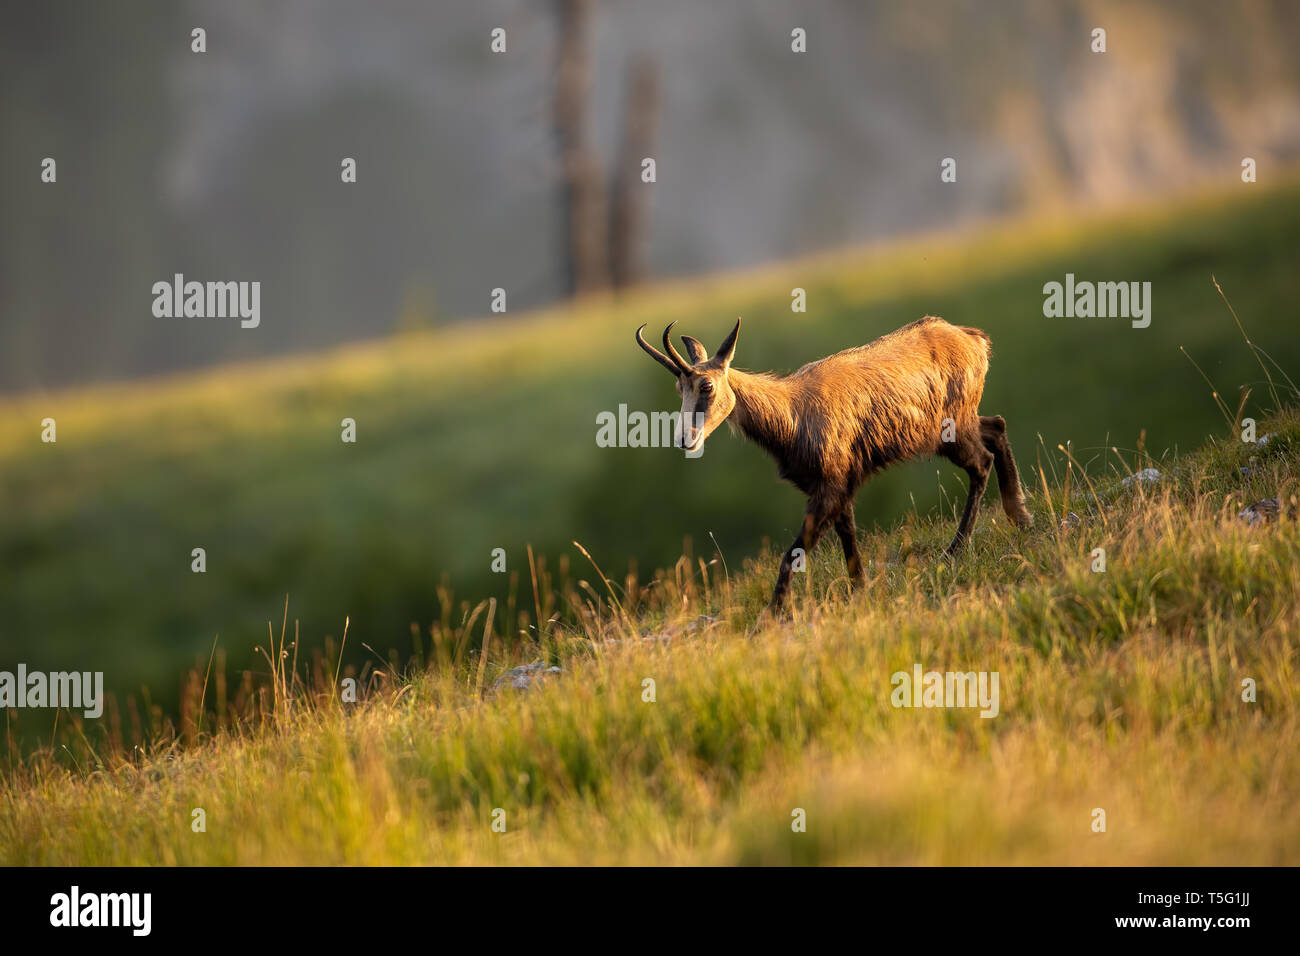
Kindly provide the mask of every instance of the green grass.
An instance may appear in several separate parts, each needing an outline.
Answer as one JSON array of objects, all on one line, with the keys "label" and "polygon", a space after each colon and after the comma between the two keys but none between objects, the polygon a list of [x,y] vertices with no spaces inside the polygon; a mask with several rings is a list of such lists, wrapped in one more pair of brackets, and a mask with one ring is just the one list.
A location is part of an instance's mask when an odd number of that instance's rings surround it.
[{"label": "green grass", "polygon": [[[0,668],[104,670],[115,699],[95,725],[64,715],[51,738],[28,711],[5,714],[11,764],[0,783],[0,863],[1297,863],[1300,859],[1297,522],[1250,527],[1235,518],[1242,505],[1273,495],[1292,508],[1300,478],[1300,416],[1284,411],[1259,427],[1277,437],[1256,449],[1230,433],[1183,345],[1237,411],[1239,384],[1254,389],[1242,413],[1265,419],[1265,377],[1209,279],[1214,273],[1257,343],[1294,374],[1300,187],[1244,189],[1084,220],[1019,223],[678,284],[525,317],[412,335],[320,356],[228,367],[182,378],[9,399],[0,404]],[[989,330],[995,350],[983,411],[1006,416],[1038,526],[1014,533],[989,497],[969,551],[954,563],[941,560],[963,493],[960,473],[934,461],[899,468],[869,483],[857,501],[869,587],[851,596],[835,546],[825,541],[796,587],[793,623],[759,618],[803,502],[754,446],[719,434],[698,462],[662,449],[597,449],[598,411],[673,408],[671,381],[632,344],[634,327],[671,322],[713,344],[744,314],[738,365],[783,370],[874,337],[928,312]],[[1153,282],[1154,321],[1141,331],[1120,320],[1045,320],[1040,287],[1064,276]],[[1002,713],[892,708],[890,675],[918,664],[940,670],[997,670]],[[484,693],[505,668],[537,657],[561,665],[564,674],[528,695]],[[360,679],[362,702],[339,705],[334,670]],[[1155,465],[1166,479],[1135,490],[1120,483],[1130,470]],[[809,314],[789,313],[791,287],[808,290]],[[358,445],[338,441],[341,418],[358,420]],[[58,419],[58,444],[38,441],[43,417]],[[208,573],[190,573],[190,550],[207,548]],[[495,547],[507,549],[509,574],[488,571]],[[1091,832],[1093,808],[1107,811],[1107,833]],[[190,831],[194,808],[207,811],[207,833]],[[807,811],[807,833],[791,832],[793,809]],[[1106,549],[1106,573],[1090,570],[1096,547]],[[1246,677],[1259,686],[1255,703],[1240,699]],[[490,829],[494,808],[506,812],[506,833]]]},{"label": "green grass", "polygon": [[[1293,184],[1269,191],[1252,187],[1090,219],[1063,217],[838,254],[734,275],[659,286],[617,301],[600,300],[506,321],[475,323],[318,356],[229,367],[172,379],[0,400],[0,600],[5,662],[45,669],[103,669],[109,686],[121,694],[149,685],[154,700],[176,707],[178,671],[206,658],[215,634],[235,667],[256,666],[252,649],[289,594],[303,634],[319,642],[351,619],[352,648],[410,653],[409,625],[426,626],[442,613],[438,590],[447,575],[462,595],[521,594],[503,631],[533,627],[526,548],[578,561],[570,541],[581,540],[611,575],[669,564],[687,547],[712,555],[711,533],[733,564],[792,538],[803,504],[756,447],[719,435],[699,462],[663,449],[599,449],[595,416],[624,402],[634,409],[674,409],[672,382],[632,344],[632,330],[645,320],[655,331],[676,318],[680,328],[716,345],[739,313],[746,318],[736,362],[742,367],[786,369],[878,336],[929,312],[990,331],[995,349],[983,410],[1005,415],[1022,461],[1068,440],[1081,461],[1099,461],[1105,447],[1163,452],[1197,445],[1220,421],[1181,344],[1224,389],[1262,380],[1209,281],[1214,272],[1260,342],[1284,367],[1300,368],[1293,304],[1300,297],[1294,251],[1300,238],[1300,188]],[[1152,327],[1137,331],[1122,320],[1044,319],[1041,286],[1069,271],[1081,278],[1152,281],[1154,304]],[[872,482],[858,498],[859,523],[886,522],[960,500],[963,475],[945,464],[928,462],[898,468]],[[793,286],[808,290],[808,314],[788,310]],[[58,444],[38,441],[45,416],[58,420]],[[207,574],[192,574],[190,553],[197,546],[207,550]],[[358,421],[358,444],[339,441],[342,418]],[[490,572],[491,551],[507,551],[509,574]]]},{"label": "green grass", "polygon": [[[434,632],[433,655],[452,659],[377,681],[359,704],[347,706],[284,673],[269,710],[243,723],[219,723],[211,706],[187,746],[163,736],[134,757],[99,734],[64,733],[68,746],[31,757],[0,782],[0,864],[814,863],[819,864],[1294,864],[1300,860],[1300,644],[1299,414],[1293,409],[1262,424],[1274,437],[1260,448],[1229,437],[1162,464],[1163,481],[1125,488],[1121,461],[1041,485],[1029,501],[1037,527],[1021,534],[988,508],[967,552],[950,564],[939,557],[952,528],[948,515],[911,515],[895,526],[861,536],[870,586],[851,596],[835,547],[815,551],[788,624],[761,618],[776,558],[768,553],[728,571],[716,560],[661,573],[632,593],[610,584],[627,616],[575,585],[538,585],[550,600],[573,604],[573,625],[554,624],[537,640],[491,638],[486,663],[446,650],[453,633]],[[919,663],[928,669],[998,671],[1001,713],[985,720],[970,710],[892,708],[891,675]],[[563,674],[525,693],[479,693],[505,667],[536,656],[558,662]],[[1277,495],[1291,517],[1253,528],[1235,517],[1244,503]],[[195,807],[206,812],[206,833],[190,829]],[[1091,570],[1097,547],[1107,550],[1106,572]],[[794,810],[806,812],[806,833],[791,830]],[[1258,685],[1254,703],[1241,699],[1246,677]],[[1106,812],[1106,832],[1091,829],[1097,808]],[[1062,529],[1062,512],[1080,515],[1079,527]],[[504,811],[505,833],[491,828],[497,810]]]}]

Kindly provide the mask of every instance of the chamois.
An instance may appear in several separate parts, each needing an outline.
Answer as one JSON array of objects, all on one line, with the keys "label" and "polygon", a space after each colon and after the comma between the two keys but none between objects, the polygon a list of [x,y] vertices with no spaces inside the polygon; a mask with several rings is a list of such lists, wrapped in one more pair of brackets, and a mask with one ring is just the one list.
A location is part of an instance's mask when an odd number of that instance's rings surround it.
[{"label": "chamois", "polygon": [[640,347],[675,376],[682,404],[675,442],[693,456],[701,453],[705,439],[725,420],[775,457],[780,475],[809,496],[801,530],[783,557],[771,602],[773,611],[783,608],[797,551],[810,553],[831,523],[841,540],[850,579],[856,588],[865,582],[857,547],[853,500],[859,487],[872,474],[895,462],[928,455],[944,456],[969,474],[970,490],[957,531],[946,553],[955,554],[971,535],[991,468],[995,468],[1004,512],[1017,527],[1028,528],[1031,524],[1002,416],[980,416],[978,409],[988,368],[991,340],[982,330],[951,325],[941,318],[927,316],[868,344],[815,361],[786,376],[742,371],[731,366],[741,325],[739,320],[712,358],[699,340],[682,335],[689,361],[677,352],[669,338],[674,322],[663,331],[664,353],[647,343],[640,327],[635,334]]}]

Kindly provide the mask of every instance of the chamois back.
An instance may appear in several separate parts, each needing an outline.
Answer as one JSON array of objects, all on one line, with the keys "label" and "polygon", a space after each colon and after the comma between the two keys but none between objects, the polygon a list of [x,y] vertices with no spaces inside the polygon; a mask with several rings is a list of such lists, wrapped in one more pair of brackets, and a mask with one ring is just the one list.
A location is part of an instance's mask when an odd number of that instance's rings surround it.
[{"label": "chamois back", "polygon": [[[956,431],[978,426],[978,408],[988,367],[990,340],[982,331],[953,325],[937,317],[926,317],[865,345],[843,351],[806,365],[785,377],[745,376],[755,381],[738,383],[739,388],[761,401],[768,389],[784,393],[794,420],[788,423],[789,446],[771,449],[782,462],[784,475],[799,486],[827,480],[855,487],[866,477],[893,462],[939,452],[946,419],[952,419]],[[776,394],[770,404],[780,405]],[[743,419],[738,424],[749,434]]]}]

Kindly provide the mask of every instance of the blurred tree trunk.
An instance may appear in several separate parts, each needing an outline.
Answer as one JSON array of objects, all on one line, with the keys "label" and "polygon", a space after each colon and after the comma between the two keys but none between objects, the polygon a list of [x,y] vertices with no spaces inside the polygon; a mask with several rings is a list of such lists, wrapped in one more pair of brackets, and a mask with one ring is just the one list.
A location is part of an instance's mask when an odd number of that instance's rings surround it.
[{"label": "blurred tree trunk", "polygon": [[644,253],[645,211],[648,184],[642,181],[642,161],[653,154],[653,143],[657,125],[659,96],[657,65],[648,59],[640,57],[629,66],[624,113],[624,123],[619,159],[613,185],[613,210],[610,233],[611,281],[616,288],[628,287],[641,281],[645,273]]},{"label": "blurred tree trunk", "polygon": [[560,150],[562,185],[562,210],[565,283],[570,294],[579,295],[606,287],[609,280],[606,201],[603,177],[589,138],[587,119],[587,95],[590,84],[590,61],[588,50],[591,0],[556,0],[559,21],[558,28],[559,44],[554,111],[554,126]]}]

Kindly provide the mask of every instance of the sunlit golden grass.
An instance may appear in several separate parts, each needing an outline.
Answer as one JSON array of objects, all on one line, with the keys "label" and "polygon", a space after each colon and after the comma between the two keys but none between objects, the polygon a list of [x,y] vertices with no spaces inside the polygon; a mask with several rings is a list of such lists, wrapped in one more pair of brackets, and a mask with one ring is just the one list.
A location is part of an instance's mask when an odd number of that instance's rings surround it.
[{"label": "sunlit golden grass", "polygon": [[[1074,864],[1271,864],[1300,862],[1299,529],[1295,517],[1300,476],[1300,416],[1292,410],[1261,424],[1262,447],[1230,438],[1161,465],[1160,482],[1125,486],[1121,480],[1142,462],[1113,457],[1065,486],[1065,458],[1043,456],[1032,532],[1013,532],[989,500],[968,552],[952,563],[939,557],[953,523],[951,515],[914,515],[899,526],[863,536],[870,587],[850,596],[836,549],[826,542],[813,556],[790,623],[760,618],[776,565],[773,553],[731,569],[712,553],[640,582],[607,582],[590,566],[561,593],[549,578],[538,582],[538,605],[574,604],[572,621],[533,636],[492,634],[485,666],[466,651],[469,623],[434,626],[426,665],[365,682],[362,702],[343,706],[289,674],[277,677],[281,701],[254,721],[227,728],[205,712],[190,743],[163,736],[135,756],[78,736],[15,767],[0,786],[0,862],[24,864],[811,863]],[[893,708],[890,675],[917,664],[927,669],[1000,673],[1000,714],[984,720],[974,710]],[[535,657],[558,663],[564,673],[525,692],[488,689],[504,669]],[[1280,498],[1282,519],[1251,527],[1236,517],[1243,506],[1268,495]],[[480,605],[471,628],[481,634],[498,613]],[[196,807],[206,813],[206,833],[190,828]],[[1092,830],[1095,809],[1106,811],[1106,832]],[[1105,548],[1106,571],[1094,572],[1095,548]],[[806,813],[806,833],[791,829],[798,809]],[[1242,700],[1247,679],[1257,687],[1255,701]]]}]

